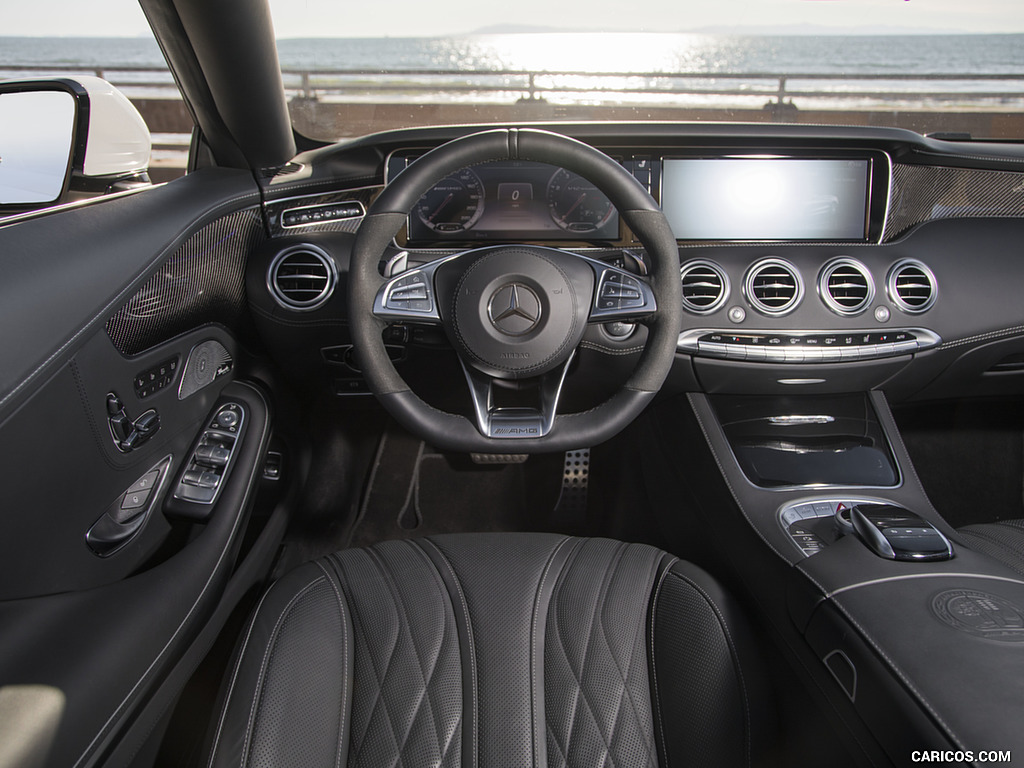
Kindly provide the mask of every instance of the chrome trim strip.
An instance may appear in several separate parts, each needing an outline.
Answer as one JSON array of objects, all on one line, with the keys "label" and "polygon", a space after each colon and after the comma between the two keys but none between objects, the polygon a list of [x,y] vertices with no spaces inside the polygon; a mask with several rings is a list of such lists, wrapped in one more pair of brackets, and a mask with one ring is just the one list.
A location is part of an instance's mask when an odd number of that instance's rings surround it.
[{"label": "chrome trim strip", "polygon": [[[816,330],[797,330],[787,331],[752,329],[748,330],[703,328],[693,329],[680,333],[677,344],[677,352],[699,357],[785,364],[805,363],[809,364],[832,363],[881,359],[920,352],[938,346],[943,341],[936,333],[924,328],[901,328],[892,329]],[[720,334],[724,336],[779,336],[800,337],[820,335],[867,335],[879,333],[897,334],[901,332],[912,333],[916,340],[890,343],[856,345],[848,347],[808,347],[800,344],[795,347],[767,347],[763,345],[750,345],[701,342],[700,337],[709,334]]]}]

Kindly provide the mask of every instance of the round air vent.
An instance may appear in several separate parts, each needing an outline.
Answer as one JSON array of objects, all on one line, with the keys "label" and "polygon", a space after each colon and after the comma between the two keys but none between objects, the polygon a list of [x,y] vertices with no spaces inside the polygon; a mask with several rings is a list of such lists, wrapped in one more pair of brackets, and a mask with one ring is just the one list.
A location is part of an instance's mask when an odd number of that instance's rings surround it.
[{"label": "round air vent", "polygon": [[874,284],[870,274],[864,265],[854,259],[844,257],[831,260],[823,269],[820,275],[818,284],[820,296],[829,309],[841,315],[855,315],[867,308],[874,297]]},{"label": "round air vent", "polygon": [[698,260],[685,263],[680,269],[684,309],[697,314],[708,314],[720,308],[726,302],[729,292],[729,281],[722,268],[712,262]]},{"label": "round air vent", "polygon": [[750,268],[745,278],[744,291],[748,302],[758,311],[764,314],[774,316],[783,315],[793,310],[799,303],[803,294],[803,286],[798,273],[793,265],[780,259],[772,258],[759,261]]},{"label": "round air vent", "polygon": [[898,262],[890,269],[887,279],[887,289],[890,299],[904,312],[914,314],[926,311],[934,304],[937,296],[937,285],[935,277],[931,270],[921,262],[914,260],[903,260]]},{"label": "round air vent", "polygon": [[268,269],[267,282],[271,294],[280,305],[288,309],[298,311],[309,311],[320,307],[328,300],[337,282],[337,273],[335,264],[328,254],[318,247],[306,244],[290,246],[277,254]]}]

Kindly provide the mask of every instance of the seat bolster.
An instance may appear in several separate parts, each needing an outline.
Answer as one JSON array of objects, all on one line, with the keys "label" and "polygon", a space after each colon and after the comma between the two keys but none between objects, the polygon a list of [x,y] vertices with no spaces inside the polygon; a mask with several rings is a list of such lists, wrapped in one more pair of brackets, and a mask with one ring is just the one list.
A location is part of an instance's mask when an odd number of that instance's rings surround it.
[{"label": "seat bolster", "polygon": [[735,601],[703,570],[685,561],[675,561],[659,578],[652,597],[648,634],[650,644],[652,689],[659,762],[663,768],[693,765],[735,767],[768,764],[773,709],[768,698],[766,676],[752,631]]},{"label": "seat bolster", "polygon": [[960,528],[958,532],[970,548],[1003,562],[1018,573],[1024,575],[1024,520],[1017,519],[997,522],[971,525]]},{"label": "seat bolster", "polygon": [[308,563],[284,576],[265,594],[248,625],[228,680],[222,713],[212,735],[209,768],[320,766],[343,767],[347,759],[352,691],[353,630],[348,608],[336,577],[319,563]]}]

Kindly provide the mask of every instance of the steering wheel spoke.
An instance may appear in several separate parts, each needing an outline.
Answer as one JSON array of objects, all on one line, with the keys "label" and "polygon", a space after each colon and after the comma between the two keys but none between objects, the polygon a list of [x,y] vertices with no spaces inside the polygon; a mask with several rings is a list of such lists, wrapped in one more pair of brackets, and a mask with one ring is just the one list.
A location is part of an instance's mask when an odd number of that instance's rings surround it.
[{"label": "steering wheel spoke", "polygon": [[589,316],[589,322],[604,322],[637,320],[656,312],[657,306],[653,291],[644,279],[629,272],[591,259],[587,259],[595,273],[595,286],[594,297]]},{"label": "steering wheel spoke", "polygon": [[384,321],[393,322],[399,321],[437,324],[441,322],[434,277],[437,270],[440,266],[455,258],[460,254],[454,254],[401,272],[387,280],[377,291],[372,310],[374,316]]},{"label": "steering wheel spoke", "polygon": [[552,428],[566,375],[574,354],[562,365],[537,377],[537,407],[503,407],[495,404],[494,392],[496,380],[461,360],[473,405],[478,430],[484,437],[496,439],[534,439],[546,436]]}]

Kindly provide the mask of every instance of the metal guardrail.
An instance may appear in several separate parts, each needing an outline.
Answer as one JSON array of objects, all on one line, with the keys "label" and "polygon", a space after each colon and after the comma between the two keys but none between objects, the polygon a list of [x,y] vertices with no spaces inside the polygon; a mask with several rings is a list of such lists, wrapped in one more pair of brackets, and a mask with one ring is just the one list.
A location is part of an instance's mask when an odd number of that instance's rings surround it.
[{"label": "metal guardrail", "polygon": [[[286,90],[292,95],[309,99],[357,94],[387,93],[419,96],[441,93],[453,96],[481,93],[518,95],[518,101],[540,102],[559,94],[586,94],[670,97],[767,97],[766,107],[796,107],[794,100],[859,99],[878,101],[954,101],[963,102],[1024,100],[1024,74],[935,74],[879,73],[862,74],[746,72],[740,73],[674,72],[616,72],[422,69],[379,70],[369,69],[284,69],[282,73]],[[0,65],[0,77],[71,73],[97,75],[123,89],[170,90],[178,91],[169,70],[149,67],[117,66],[94,68],[65,65]],[[897,87],[869,88],[869,84],[929,83],[946,84],[945,88],[905,90]],[[1013,85],[1002,89],[973,90],[989,83]],[[840,82],[852,86],[848,89],[825,88],[822,84]]]}]

